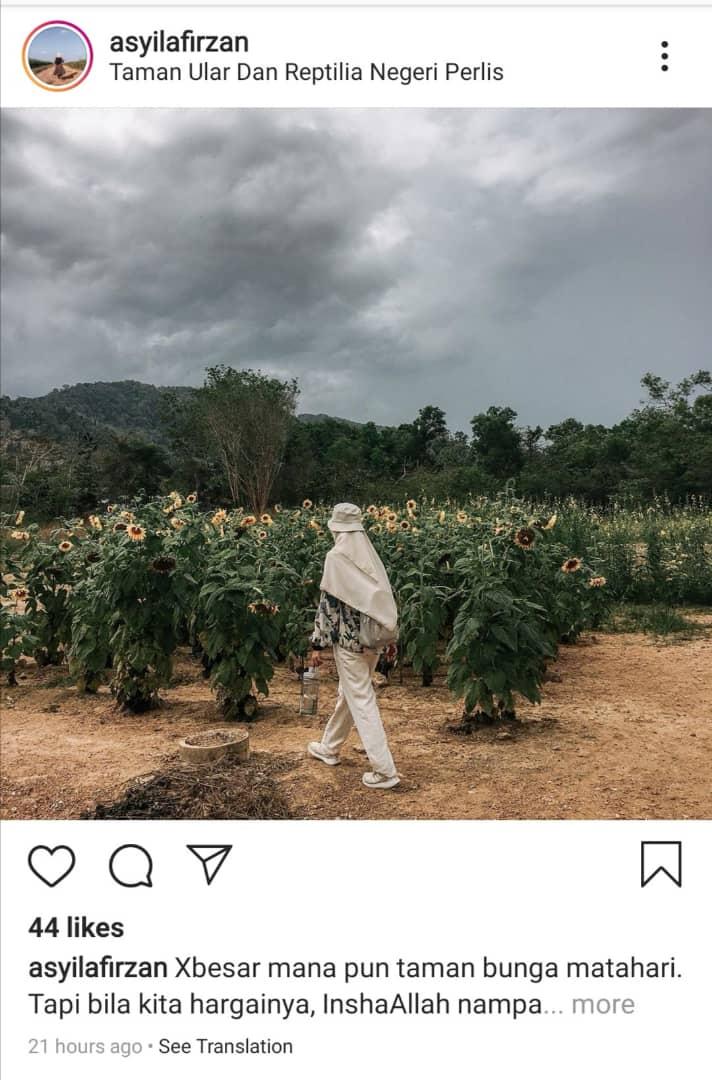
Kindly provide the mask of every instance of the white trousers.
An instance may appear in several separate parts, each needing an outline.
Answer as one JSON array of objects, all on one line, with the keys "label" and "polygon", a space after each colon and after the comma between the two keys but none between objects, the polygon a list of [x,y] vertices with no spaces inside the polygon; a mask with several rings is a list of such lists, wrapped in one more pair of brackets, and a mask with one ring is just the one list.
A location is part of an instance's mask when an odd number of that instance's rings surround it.
[{"label": "white trousers", "polygon": [[377,703],[372,677],[379,655],[373,650],[357,653],[335,645],[334,654],[339,680],[338,694],[335,709],[326,726],[321,742],[325,750],[337,755],[355,723],[357,730],[373,770],[387,777],[396,776],[396,769],[389,747]]}]

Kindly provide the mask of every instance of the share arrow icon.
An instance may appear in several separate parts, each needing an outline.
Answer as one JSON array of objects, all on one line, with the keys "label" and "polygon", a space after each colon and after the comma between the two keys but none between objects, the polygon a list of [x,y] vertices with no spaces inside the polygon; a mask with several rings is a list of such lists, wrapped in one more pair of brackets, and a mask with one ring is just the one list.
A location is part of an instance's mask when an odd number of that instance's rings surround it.
[{"label": "share arrow icon", "polygon": [[207,884],[211,884],[232,849],[232,845],[186,845],[188,849],[199,859],[202,864]]}]

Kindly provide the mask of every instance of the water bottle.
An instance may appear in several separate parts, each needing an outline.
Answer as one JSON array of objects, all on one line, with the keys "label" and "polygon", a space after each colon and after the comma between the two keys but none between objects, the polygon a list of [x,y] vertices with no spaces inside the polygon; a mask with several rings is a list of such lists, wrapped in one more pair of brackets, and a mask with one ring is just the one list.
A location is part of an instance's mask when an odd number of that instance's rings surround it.
[{"label": "water bottle", "polygon": [[302,680],[300,697],[299,714],[313,716],[317,714],[318,709],[319,689],[319,675],[318,668],[310,667],[303,673]]}]

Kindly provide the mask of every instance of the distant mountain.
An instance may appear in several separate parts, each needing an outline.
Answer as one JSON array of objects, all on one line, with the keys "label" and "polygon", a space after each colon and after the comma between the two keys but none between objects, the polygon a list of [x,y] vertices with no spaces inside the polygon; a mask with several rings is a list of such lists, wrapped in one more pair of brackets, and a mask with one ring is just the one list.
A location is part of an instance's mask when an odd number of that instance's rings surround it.
[{"label": "distant mountain", "polygon": [[125,434],[137,434],[153,440],[159,440],[162,425],[161,405],[167,394],[186,395],[193,391],[188,387],[159,387],[131,380],[111,382],[80,383],[56,389],[41,397],[2,397],[3,422],[5,426],[28,435],[60,441],[86,434],[88,429],[100,435],[102,431]]},{"label": "distant mountain", "polygon": [[[18,435],[60,442],[92,435],[100,440],[113,434],[138,435],[155,442],[163,442],[163,406],[167,395],[182,397],[193,393],[193,388],[184,386],[159,387],[133,380],[109,382],[86,382],[60,388],[38,397],[1,397],[3,426]],[[356,427],[357,422],[321,414],[304,413],[298,416],[299,421],[319,423],[330,421]]]},{"label": "distant mountain", "polygon": [[300,421],[304,422],[321,423],[331,421],[339,424],[343,424],[355,427],[362,426],[360,422],[355,421],[320,413],[321,414],[302,413],[297,416]]}]

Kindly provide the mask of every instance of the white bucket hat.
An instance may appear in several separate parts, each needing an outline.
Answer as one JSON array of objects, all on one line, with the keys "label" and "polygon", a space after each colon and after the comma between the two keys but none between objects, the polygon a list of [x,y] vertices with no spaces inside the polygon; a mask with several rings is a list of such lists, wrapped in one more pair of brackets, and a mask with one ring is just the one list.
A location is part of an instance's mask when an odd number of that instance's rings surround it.
[{"label": "white bucket hat", "polygon": [[333,507],[330,519],[327,524],[329,529],[334,533],[343,532],[351,532],[364,531],[361,510],[356,505],[348,503],[340,503]]}]

